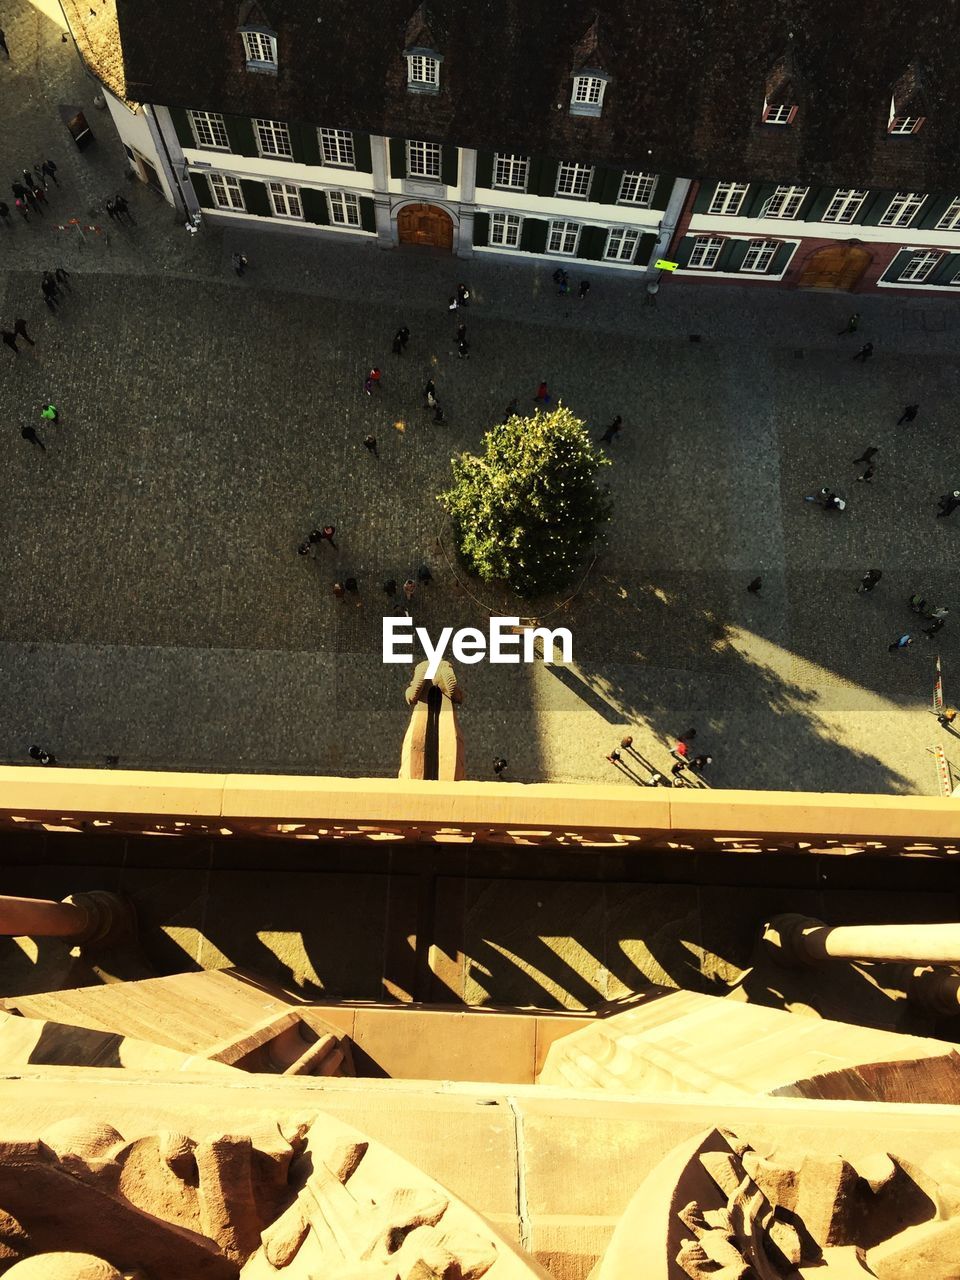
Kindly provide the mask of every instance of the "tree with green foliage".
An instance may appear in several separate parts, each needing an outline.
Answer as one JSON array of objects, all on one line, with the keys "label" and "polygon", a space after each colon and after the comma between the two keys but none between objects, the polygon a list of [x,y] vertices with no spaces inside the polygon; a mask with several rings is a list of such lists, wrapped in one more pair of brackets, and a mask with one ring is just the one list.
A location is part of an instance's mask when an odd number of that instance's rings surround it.
[{"label": "tree with green foliage", "polygon": [[525,597],[562,589],[574,579],[612,516],[608,487],[598,483],[597,471],[610,460],[595,446],[582,421],[567,408],[560,406],[549,412],[536,411],[531,417],[515,415],[486,433],[482,455],[464,453],[452,460],[453,486],[438,497],[453,523],[457,547],[469,570],[486,582],[502,581]]}]

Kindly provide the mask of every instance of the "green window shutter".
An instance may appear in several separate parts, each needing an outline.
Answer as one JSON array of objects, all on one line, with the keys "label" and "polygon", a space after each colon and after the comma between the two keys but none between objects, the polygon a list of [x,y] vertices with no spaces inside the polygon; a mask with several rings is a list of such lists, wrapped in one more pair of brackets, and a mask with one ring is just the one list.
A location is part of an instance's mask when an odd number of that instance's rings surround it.
[{"label": "green window shutter", "polygon": [[303,206],[304,216],[306,220],[318,225],[328,225],[329,219],[327,201],[325,192],[308,188],[301,188],[300,193]]},{"label": "green window shutter", "polygon": [[779,275],[786,267],[797,247],[796,242],[784,242],[779,245],[768,269],[768,274],[775,275]]},{"label": "green window shutter", "polygon": [[444,144],[441,149],[441,181],[448,186],[454,186],[458,183],[459,160],[459,152],[457,146]]},{"label": "green window shutter", "polygon": [[597,260],[602,259],[608,233],[606,229],[590,226],[586,226],[581,230],[577,256],[584,259]]},{"label": "green window shutter", "polygon": [[298,162],[310,166],[318,166],[322,163],[316,126],[308,124],[292,124],[290,127],[291,143],[294,153],[294,159]]},{"label": "green window shutter", "polygon": [[665,210],[671,196],[676,179],[676,175],[670,174],[659,174],[657,180],[650,208],[660,210]]},{"label": "green window shutter", "polygon": [[756,218],[761,217],[763,205],[772,197],[776,189],[776,184],[759,183],[753,185],[746,195],[741,210],[741,216]]},{"label": "green window shutter", "polygon": [[706,213],[712,200],[718,184],[718,180],[714,179],[706,179],[701,184],[694,201],[693,213]]},{"label": "green window shutter", "polygon": [[407,175],[405,143],[404,139],[389,138],[390,168],[391,176],[395,179],[404,179]]},{"label": "green window shutter", "polygon": [[947,253],[934,271],[928,278],[927,283],[938,285],[950,285],[960,269],[960,253]]},{"label": "green window shutter", "polygon": [[376,224],[375,203],[374,199],[367,197],[360,197],[359,201],[361,220],[361,224],[364,230],[368,232],[376,232]]},{"label": "green window shutter", "polygon": [[541,166],[536,188],[531,182],[528,186],[528,190],[533,193],[549,197],[554,196],[555,192],[559,162],[544,156],[541,161]]},{"label": "green window shutter", "polygon": [[360,172],[371,173],[373,168],[372,163],[370,135],[363,133],[353,133],[353,141],[356,170]]},{"label": "green window shutter", "polygon": [[473,243],[475,247],[482,247],[488,245],[489,241],[489,226],[490,218],[488,214],[484,213],[476,213],[474,217],[474,226]]},{"label": "green window shutter", "polygon": [[742,240],[727,240],[721,250],[715,269],[719,271],[738,272],[742,266],[750,241]]},{"label": "green window shutter", "polygon": [[656,233],[647,233],[641,236],[641,237],[634,260],[634,265],[638,267],[645,267],[649,264],[651,255],[658,240]]},{"label": "green window shutter", "polygon": [[521,232],[520,248],[525,251],[533,253],[545,253],[548,231],[548,222],[524,216]]},{"label": "green window shutter", "polygon": [[231,147],[232,152],[236,154],[255,157],[259,155],[252,120],[244,116],[224,115],[224,121]]},{"label": "green window shutter", "polygon": [[695,240],[697,236],[685,236],[676,249],[674,255],[674,260],[678,263],[680,267],[686,267],[689,261]]},{"label": "green window shutter", "polygon": [[187,110],[177,107],[169,107],[168,111],[178,139],[183,148],[196,148],[197,144],[190,122]]},{"label": "green window shutter", "polygon": [[528,160],[527,189],[528,193],[534,195],[538,194],[540,190],[540,181],[543,173],[544,161],[542,157],[536,156],[530,156]]},{"label": "green window shutter", "polygon": [[837,189],[832,186],[815,189],[811,194],[809,207],[804,214],[806,221],[821,221]]},{"label": "green window shutter", "polygon": [[884,281],[893,282],[897,281],[901,273],[912,255],[911,250],[903,250],[896,254],[886,270],[881,277]]},{"label": "green window shutter", "polygon": [[920,216],[914,225],[919,229],[935,229],[937,223],[946,212],[954,197],[947,194],[937,193],[929,197],[920,212]]},{"label": "green window shutter", "polygon": [[600,168],[594,173],[590,196],[592,200],[606,204],[616,204],[624,172],[622,169]]},{"label": "green window shutter", "polygon": [[192,172],[189,176],[199,203],[201,207],[209,208],[216,207],[211,191],[209,183],[204,175]]},{"label": "green window shutter", "polygon": [[880,220],[896,193],[892,191],[871,192],[865,200],[852,225],[879,225]]},{"label": "green window shutter", "polygon": [[272,216],[271,208],[267,188],[263,183],[251,180],[239,179],[247,211],[258,216],[268,217]]},{"label": "green window shutter", "polygon": [[494,153],[487,151],[478,151],[476,158],[476,187],[487,189],[492,188]]}]

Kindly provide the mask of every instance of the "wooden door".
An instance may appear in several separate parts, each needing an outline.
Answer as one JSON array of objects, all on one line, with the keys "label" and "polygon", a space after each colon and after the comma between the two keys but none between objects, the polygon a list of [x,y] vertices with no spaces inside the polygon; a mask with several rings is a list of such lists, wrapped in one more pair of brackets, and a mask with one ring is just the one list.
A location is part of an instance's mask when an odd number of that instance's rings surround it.
[{"label": "wooden door", "polygon": [[845,244],[837,244],[821,248],[808,259],[798,282],[798,287],[840,290],[850,290],[857,283],[870,261],[870,253],[861,247]]},{"label": "wooden door", "polygon": [[397,221],[400,244],[413,244],[424,245],[446,249],[452,249],[453,239],[453,225],[451,217],[441,208],[428,204],[408,204],[400,210]]}]

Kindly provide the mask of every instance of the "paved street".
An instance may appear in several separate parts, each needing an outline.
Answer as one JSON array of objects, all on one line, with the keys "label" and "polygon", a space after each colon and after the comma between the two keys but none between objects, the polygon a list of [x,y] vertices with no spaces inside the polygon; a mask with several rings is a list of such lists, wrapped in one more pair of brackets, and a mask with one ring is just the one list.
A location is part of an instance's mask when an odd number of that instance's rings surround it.
[{"label": "paved street", "polygon": [[[0,15],[13,60],[0,74],[9,175],[49,154],[61,166],[46,217],[0,229],[0,320],[24,315],[38,346],[0,357],[5,496],[0,512],[0,759],[17,763],[39,741],[67,764],[98,764],[117,754],[122,765],[388,775],[397,769],[409,670],[380,663],[381,583],[429,564],[435,578],[413,609],[420,626],[485,626],[487,613],[516,611],[504,595],[462,581],[437,546],[444,529],[435,494],[447,483],[451,453],[476,446],[513,395],[530,404],[540,377],[597,431],[618,412],[626,421],[608,473],[617,505],[609,545],[556,622],[574,632],[572,668],[460,667],[469,776],[485,778],[499,753],[516,781],[617,781],[604,756],[629,727],[644,758],[666,771],[672,735],[696,724],[698,747],[715,755],[712,786],[936,793],[930,744],[942,739],[960,774],[960,740],[941,732],[929,711],[935,656],[942,653],[947,701],[960,697],[960,608],[955,567],[960,519],[935,520],[937,495],[960,485],[956,430],[958,303],[939,299],[796,294],[665,280],[657,307],[645,307],[635,282],[596,273],[588,301],[559,300],[543,265],[463,262],[417,248],[384,254],[372,246],[209,229],[193,238],[152,191],[125,180],[122,150],[59,28],[23,1],[7,0]],[[470,360],[458,361],[446,301],[460,278],[471,283]],[[56,111],[64,101],[84,105],[99,142],[77,154]],[[932,644],[904,602],[914,590],[953,612]],[[38,272],[62,261],[74,286],[55,315],[42,304]],[[19,436],[49,396],[62,410],[42,453]],[[318,521],[337,525],[339,549],[303,559],[295,548]],[[99,209],[118,188],[128,196],[138,225],[118,228]],[[826,483],[850,500],[844,514],[825,513],[802,498]],[[420,408],[420,388],[432,375],[448,421],[437,427]],[[869,444],[880,447],[875,483],[858,485],[852,460]],[[106,228],[83,243],[54,228],[71,215]],[[332,581],[356,575],[362,607],[332,598]],[[362,394],[363,375],[374,362],[385,370],[380,396]],[[405,357],[392,357],[389,340],[401,322],[413,333]],[[854,307],[865,317],[856,339],[835,336]],[[872,596],[854,593],[867,567],[885,574]],[[890,655],[886,646],[904,630],[917,637],[911,650]],[[894,425],[908,400],[922,404],[916,424]],[[850,359],[866,338],[877,346],[869,366]],[[229,268],[238,246],[251,262],[242,281]],[[379,462],[362,447],[367,431],[380,440]],[[757,573],[765,583],[758,599],[744,589]]]}]

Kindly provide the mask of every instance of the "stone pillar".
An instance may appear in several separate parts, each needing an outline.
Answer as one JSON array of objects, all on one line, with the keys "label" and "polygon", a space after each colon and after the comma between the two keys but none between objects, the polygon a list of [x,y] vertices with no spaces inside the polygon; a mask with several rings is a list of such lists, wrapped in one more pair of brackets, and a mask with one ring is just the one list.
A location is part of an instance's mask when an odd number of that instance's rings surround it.
[{"label": "stone pillar", "polygon": [[130,922],[128,909],[121,899],[109,892],[97,890],[70,896],[61,902],[6,896],[0,896],[0,935],[72,938],[76,943],[102,943]]},{"label": "stone pillar", "polygon": [[391,250],[394,246],[394,238],[391,214],[391,200],[388,188],[388,143],[385,137],[377,135],[370,136],[372,172],[374,191],[375,219],[378,247]]},{"label": "stone pillar", "polygon": [[940,964],[960,964],[960,923],[845,926],[831,927],[816,919],[796,914],[784,914],[773,918],[763,929],[763,942],[785,966],[817,965],[832,959]]}]

